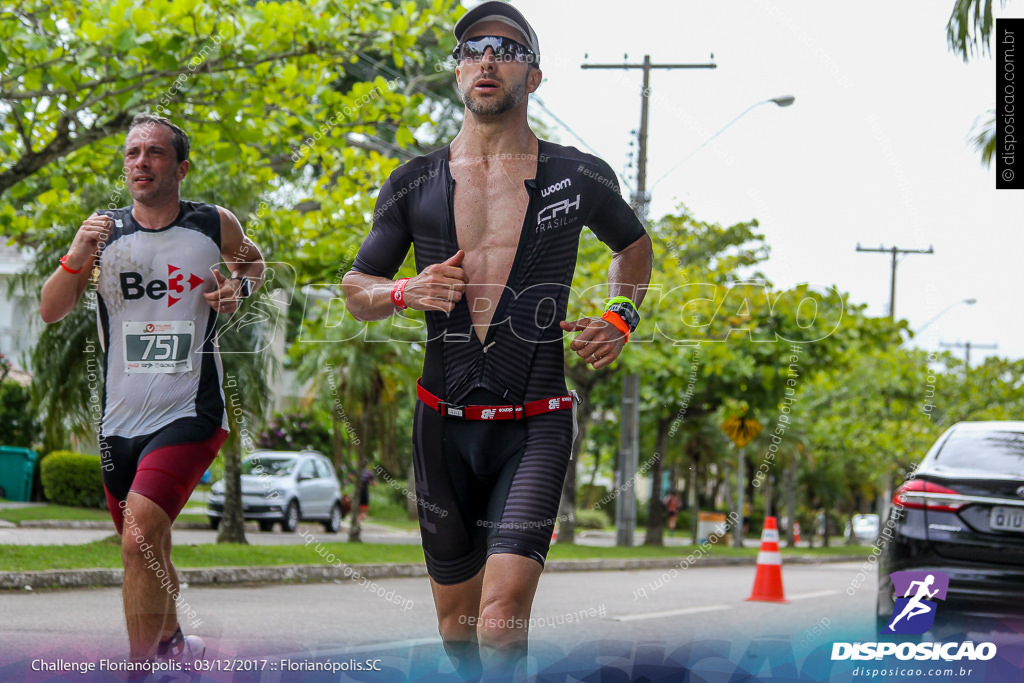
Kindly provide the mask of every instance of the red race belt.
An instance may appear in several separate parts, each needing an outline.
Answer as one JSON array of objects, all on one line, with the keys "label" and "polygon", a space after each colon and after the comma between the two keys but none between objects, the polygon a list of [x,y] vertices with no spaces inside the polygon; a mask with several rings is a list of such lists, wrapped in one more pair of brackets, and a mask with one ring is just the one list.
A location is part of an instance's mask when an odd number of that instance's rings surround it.
[{"label": "red race belt", "polygon": [[470,405],[466,406],[445,402],[424,388],[417,379],[417,396],[424,404],[447,418],[454,418],[466,420],[512,420],[523,419],[537,415],[572,408],[574,399],[572,394],[533,401],[520,405]]}]

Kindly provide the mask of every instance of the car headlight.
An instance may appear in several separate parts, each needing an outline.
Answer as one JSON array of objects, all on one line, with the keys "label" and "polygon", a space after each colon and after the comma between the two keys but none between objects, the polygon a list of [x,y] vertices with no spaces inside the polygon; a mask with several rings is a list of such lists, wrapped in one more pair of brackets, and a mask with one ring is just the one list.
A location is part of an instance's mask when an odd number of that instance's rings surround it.
[{"label": "car headlight", "polygon": [[211,493],[220,495],[224,493],[225,486],[223,480],[219,480],[213,484],[210,489]]}]

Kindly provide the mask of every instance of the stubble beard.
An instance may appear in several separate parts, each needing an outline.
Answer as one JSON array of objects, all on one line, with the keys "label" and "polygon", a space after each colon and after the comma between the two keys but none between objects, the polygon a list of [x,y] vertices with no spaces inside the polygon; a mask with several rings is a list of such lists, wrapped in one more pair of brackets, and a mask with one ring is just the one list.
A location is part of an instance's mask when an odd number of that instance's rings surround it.
[{"label": "stubble beard", "polygon": [[[507,88],[503,96],[496,99],[487,99],[479,98],[473,93],[472,86],[462,94],[465,105],[469,111],[478,116],[495,116],[503,114],[519,106],[524,100],[526,96],[526,77],[522,81]],[[499,80],[492,77],[491,80]],[[504,84],[503,80],[498,82]]]}]

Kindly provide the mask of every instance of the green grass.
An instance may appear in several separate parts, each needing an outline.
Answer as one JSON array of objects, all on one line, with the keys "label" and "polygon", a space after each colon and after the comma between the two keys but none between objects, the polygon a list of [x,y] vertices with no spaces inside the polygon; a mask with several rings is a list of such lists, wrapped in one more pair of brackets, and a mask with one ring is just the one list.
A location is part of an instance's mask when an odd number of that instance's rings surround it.
[{"label": "green grass", "polygon": [[[95,509],[48,504],[43,506],[4,509],[0,510],[0,518],[15,524],[26,521],[46,520],[63,521],[92,521],[111,522],[110,513],[104,509]],[[183,512],[178,518],[178,522],[193,522],[207,525],[208,517],[204,514],[197,512]],[[193,511],[200,508],[188,508]]]},{"label": "green grass", "polygon": [[[105,539],[88,544],[51,546],[24,546],[6,545],[0,546],[0,571],[27,571],[53,569],[121,568],[120,540],[115,534]],[[208,544],[174,547],[172,558],[177,568],[198,568],[224,566],[267,566],[328,563],[312,543],[309,547],[302,545],[275,546],[271,545]],[[396,563],[423,562],[422,548],[414,545],[377,545],[327,542],[326,535],[318,538],[328,559],[332,552],[336,560],[351,564],[391,562]]]},{"label": "green grass", "polygon": [[0,519],[15,523],[32,520],[66,520],[89,521],[110,521],[110,516],[108,510],[66,506],[49,504],[50,505],[17,508],[0,509]]},{"label": "green grass", "polygon": [[[321,564],[328,563],[317,551],[315,543],[308,545],[268,545],[206,544],[175,547],[172,557],[178,568],[197,568],[221,566],[263,566]],[[104,540],[82,545],[44,546],[0,546],[0,571],[25,571],[49,569],[115,568],[121,567],[119,539],[113,535]],[[422,549],[417,545],[377,544],[355,544],[344,542],[332,542],[328,535],[318,535],[317,542],[321,543],[325,555],[334,554],[335,560],[350,564],[373,563],[416,563],[424,561]],[[555,544],[548,555],[552,559],[586,559],[609,558],[627,559],[646,558],[684,558],[694,547],[671,548],[645,547],[632,548],[583,546]],[[862,557],[867,554],[867,548],[842,546],[828,550],[783,549],[783,555],[805,554]],[[719,557],[756,556],[757,549],[749,548],[740,550],[716,546],[706,554]]]},{"label": "green grass", "polygon": [[[569,560],[602,558],[619,559],[686,557],[701,546],[680,546],[664,547],[642,546],[633,548],[619,547],[599,547],[561,544],[555,543],[547,556],[551,559],[565,559]],[[803,555],[864,557],[871,551],[866,547],[852,547],[840,546],[827,549],[781,548],[782,555]],[[719,544],[706,549],[705,556],[726,557],[755,557],[758,553],[758,548],[748,548],[738,549]]]}]

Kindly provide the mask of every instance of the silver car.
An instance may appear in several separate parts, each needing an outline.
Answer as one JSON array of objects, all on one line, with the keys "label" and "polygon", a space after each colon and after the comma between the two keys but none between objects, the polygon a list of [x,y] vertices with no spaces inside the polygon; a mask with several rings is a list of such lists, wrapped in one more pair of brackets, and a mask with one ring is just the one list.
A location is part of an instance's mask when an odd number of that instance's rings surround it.
[{"label": "silver car", "polygon": [[[241,467],[242,506],[244,519],[257,521],[261,531],[271,531],[275,523],[280,523],[282,531],[293,532],[301,521],[320,521],[328,532],[336,533],[340,529],[345,510],[340,484],[330,460],[316,451],[258,451],[242,459]],[[224,509],[224,480],[219,480],[212,485],[208,501],[207,513],[212,528],[218,528]]]}]

